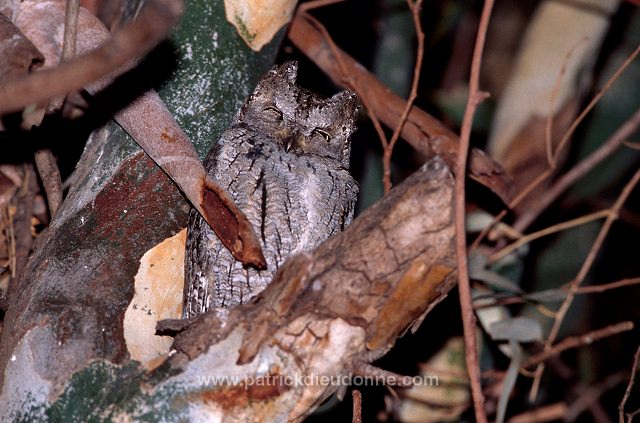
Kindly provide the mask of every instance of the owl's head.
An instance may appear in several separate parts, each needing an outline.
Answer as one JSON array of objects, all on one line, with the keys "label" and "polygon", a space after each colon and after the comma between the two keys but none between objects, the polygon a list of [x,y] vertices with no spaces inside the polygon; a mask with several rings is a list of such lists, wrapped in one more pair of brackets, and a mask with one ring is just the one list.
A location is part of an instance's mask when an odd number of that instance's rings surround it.
[{"label": "owl's head", "polygon": [[329,98],[324,98],[302,88],[295,84],[298,66],[297,62],[291,61],[275,67],[262,78],[239,112],[236,122],[247,125],[271,138],[287,153],[303,155],[314,155],[337,160],[344,168],[348,168],[350,149],[350,135],[354,132],[360,104],[356,94],[350,91],[343,91]]}]

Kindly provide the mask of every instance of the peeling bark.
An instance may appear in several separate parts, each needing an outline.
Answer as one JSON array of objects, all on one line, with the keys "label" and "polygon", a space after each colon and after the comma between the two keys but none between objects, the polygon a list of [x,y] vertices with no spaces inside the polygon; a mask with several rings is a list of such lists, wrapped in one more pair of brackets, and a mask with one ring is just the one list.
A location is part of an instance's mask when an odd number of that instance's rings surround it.
[{"label": "peeling bark", "polygon": [[[262,398],[241,399],[253,394],[236,386],[191,386],[190,405],[201,410],[214,408],[222,412],[222,421],[252,419],[264,421],[300,420],[340,387],[321,383],[322,377],[334,380],[352,375],[360,363],[369,362],[383,355],[414,322],[420,322],[431,305],[440,301],[455,284],[455,269],[453,209],[453,180],[448,169],[440,159],[433,159],[384,198],[366,211],[343,232],[329,239],[313,252],[292,257],[281,267],[272,283],[253,303],[234,308],[227,317],[220,311],[212,311],[178,332],[174,345],[176,353],[159,373],[165,375],[180,372],[179,380],[185,381],[185,375],[198,374],[204,376],[241,375],[251,381],[261,377],[269,381]],[[281,381],[302,379],[320,382],[295,387]],[[224,365],[203,366],[214,358],[226,357]],[[176,327],[176,320],[160,324],[161,328]]]},{"label": "peeling bark", "polygon": [[[7,406],[2,417],[100,420],[124,418],[138,420],[277,421],[300,420],[339,388],[365,364],[383,355],[408,328],[420,322],[431,306],[443,298],[455,283],[453,204],[453,178],[442,161],[436,157],[352,223],[346,231],[331,238],[311,253],[294,256],[279,270],[273,282],[254,302],[226,311],[213,310],[193,321],[164,321],[162,328],[179,332],[167,361],[151,372],[126,359],[126,353],[107,341],[121,335],[121,317],[114,319],[113,312],[123,312],[128,294],[105,279],[92,284],[84,298],[87,303],[102,295],[123,299],[110,310],[98,309],[80,320],[72,308],[58,316],[67,322],[50,322],[43,311],[60,307],[25,287],[21,302],[33,315],[35,304],[40,306],[40,325],[22,334],[5,371],[5,386],[0,401]],[[94,349],[112,353],[92,360],[85,355]],[[109,336],[93,338],[93,332],[110,331]],[[56,287],[65,292],[64,282]],[[82,401],[78,401],[77,392],[82,392]]]},{"label": "peeling bark", "polygon": [[[12,420],[18,412],[27,417],[32,410],[35,420],[56,419],[63,411],[56,399],[66,398],[71,404],[88,403],[96,388],[107,394],[110,388],[106,380],[92,382],[71,394],[68,389],[86,381],[84,370],[97,377],[101,375],[90,363],[133,374],[139,374],[136,364],[131,364],[123,336],[122,319],[133,294],[133,280],[143,254],[154,245],[185,227],[189,206],[175,185],[149,157],[145,155],[117,124],[111,122],[93,132],[75,172],[74,184],[50,227],[37,241],[6,312],[0,346],[0,421]],[[178,123],[193,142],[201,158],[229,122],[259,78],[273,63],[282,34],[258,55],[246,48],[224,17],[224,6],[203,0],[194,0],[186,11],[180,27],[173,35],[176,51],[169,59],[179,61],[171,80],[159,92]],[[150,88],[148,79],[141,79],[138,69],[136,93]],[[112,90],[111,95],[122,103],[131,93]],[[216,33],[216,47],[212,50],[211,33]],[[124,391],[114,388],[114,396]],[[205,57],[201,63],[193,57]]]}]

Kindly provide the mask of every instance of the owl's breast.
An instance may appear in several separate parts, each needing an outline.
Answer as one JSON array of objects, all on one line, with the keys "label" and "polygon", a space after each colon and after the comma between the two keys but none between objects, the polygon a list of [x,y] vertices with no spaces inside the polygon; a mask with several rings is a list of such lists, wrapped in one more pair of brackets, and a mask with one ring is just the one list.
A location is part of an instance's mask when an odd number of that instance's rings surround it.
[{"label": "owl's breast", "polygon": [[292,199],[296,206],[296,220],[303,223],[298,228],[297,238],[298,242],[291,254],[312,249],[334,234],[342,230],[346,224],[350,222],[352,215],[357,193],[357,185],[349,173],[331,161],[322,160],[315,156],[289,156],[288,168],[292,176],[289,181]]},{"label": "owl's breast", "polygon": [[221,140],[213,176],[229,193],[248,218],[262,242],[268,268],[276,268],[290,255],[311,249],[341,229],[350,221],[357,191],[357,185],[349,173],[334,161],[310,154],[293,154],[280,148],[277,140],[266,135],[243,129],[234,129],[225,132]]}]

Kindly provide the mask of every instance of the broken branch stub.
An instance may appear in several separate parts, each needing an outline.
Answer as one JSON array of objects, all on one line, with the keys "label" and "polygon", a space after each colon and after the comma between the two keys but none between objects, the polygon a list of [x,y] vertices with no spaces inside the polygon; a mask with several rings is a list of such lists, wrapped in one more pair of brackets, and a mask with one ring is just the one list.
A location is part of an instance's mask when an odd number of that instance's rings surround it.
[{"label": "broken branch stub", "polygon": [[167,174],[180,188],[191,203],[204,218],[225,246],[235,257],[246,265],[252,265],[260,269],[266,268],[266,262],[257,237],[249,221],[227,193],[210,178],[199,159],[193,145],[154,90],[149,90],[113,117],[143,149]]},{"label": "broken branch stub", "polygon": [[[455,262],[453,209],[454,201],[452,174],[440,158],[434,158],[361,215],[343,232],[334,236],[313,251],[293,256],[280,268],[273,281],[252,303],[235,307],[227,316],[214,310],[198,318],[185,328],[173,321],[160,322],[159,330],[178,331],[173,347],[179,352],[168,361],[169,368],[179,368],[188,373],[195,371],[191,366],[202,365],[210,355],[226,351],[233,368],[209,369],[217,375],[222,371],[236,374],[256,366],[247,364],[259,362],[269,377],[338,377],[351,375],[358,364],[370,361],[388,351],[399,337],[415,322],[419,322],[433,305],[442,299],[455,284]],[[274,393],[269,401],[282,401],[272,407],[295,421],[309,414],[318,403],[338,389],[337,385],[305,384]],[[217,398],[223,399],[230,386],[210,386],[192,398],[204,398],[189,405],[204,408]],[[232,412],[255,417],[260,405],[250,402]],[[280,357],[294,365],[280,366],[273,358]]]},{"label": "broken branch stub", "polygon": [[[149,89],[114,115],[114,119],[167,174],[178,186],[190,202],[205,219],[236,259],[259,268],[267,267],[258,239],[246,217],[227,194],[210,179],[200,161],[193,145],[155,90]],[[52,2],[46,4],[47,8],[37,7],[31,3],[22,3],[21,20],[26,34],[36,40],[39,47],[45,51],[49,65],[57,64],[61,47],[54,39],[39,36],[38,28],[27,24],[32,21],[39,22],[34,18],[46,15],[49,23],[55,27],[64,25],[64,3]],[[79,18],[78,33],[80,37],[78,44],[78,54],[91,55],[109,48],[118,34],[111,38],[109,31],[96,17],[81,8]],[[114,73],[86,86],[87,91],[94,95],[113,82]],[[137,34],[140,30],[138,26],[147,26],[150,12],[146,12],[132,24],[132,31],[120,33],[120,37],[127,34]],[[154,0],[153,4],[158,3],[152,11],[171,0]],[[136,45],[135,35],[128,43]],[[56,69],[64,67],[64,63]],[[155,29],[160,32],[165,30]]]}]

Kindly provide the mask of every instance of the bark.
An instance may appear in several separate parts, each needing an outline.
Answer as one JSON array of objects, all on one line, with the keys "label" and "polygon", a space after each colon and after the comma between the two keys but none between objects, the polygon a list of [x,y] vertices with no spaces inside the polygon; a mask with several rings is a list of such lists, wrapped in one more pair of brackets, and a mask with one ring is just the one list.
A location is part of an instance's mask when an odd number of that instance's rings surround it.
[{"label": "bark", "polygon": [[[354,90],[367,106],[371,108],[370,113],[375,113],[383,124],[391,128],[396,128],[407,102],[394,93],[363,66],[345,52],[336,46],[330,44],[319,27],[317,22],[306,13],[299,10],[291,23],[288,34],[290,41],[331,78],[336,85]],[[458,152],[459,137],[437,119],[413,105],[401,132],[401,136],[417,151],[427,157],[440,156],[453,170]],[[494,192],[503,201],[508,204],[512,195],[512,184],[509,177],[498,163],[481,150],[474,148],[470,150],[468,175]]]},{"label": "bark", "polygon": [[[419,325],[427,312],[444,297],[455,283],[453,204],[453,177],[440,159],[433,159],[360,216],[342,233],[328,240],[312,252],[291,257],[277,274],[272,284],[253,302],[226,312],[214,310],[193,321],[166,321],[161,324],[163,332],[177,332],[174,349],[160,366],[148,373],[135,362],[120,361],[121,365],[115,365],[104,359],[87,363],[54,390],[46,384],[46,372],[68,364],[70,355],[83,351],[75,333],[65,334],[68,339],[64,347],[55,346],[57,333],[45,327],[34,328],[23,337],[7,370],[9,385],[2,402],[11,405],[4,412],[20,419],[97,420],[127,419],[158,421],[299,421],[355,374],[376,375],[367,364],[384,354],[407,329]],[[76,332],[82,330],[100,317],[98,312],[77,324]],[[38,352],[43,339],[49,339],[51,348],[67,353]],[[32,396],[39,395],[40,402],[25,400],[25,387]],[[70,350],[73,343],[78,350]]]},{"label": "bark", "polygon": [[[49,419],[55,417],[54,409],[46,407],[64,391],[74,373],[93,362],[119,366],[128,363],[129,357],[122,334],[122,322],[125,310],[133,295],[133,282],[140,258],[150,247],[181,230],[186,224],[189,206],[175,185],[127,135],[118,125],[111,122],[91,135],[74,175],[75,182],[50,227],[38,240],[22,274],[6,313],[0,345],[0,421],[13,418],[18,410],[47,410]],[[202,0],[191,2],[182,19],[180,27],[172,36],[173,46],[166,45],[154,54],[166,66],[165,77],[171,76],[170,82],[165,82],[159,93],[202,157],[229,122],[258,79],[273,63],[282,33],[258,54],[249,50],[226,21],[222,4]],[[157,77],[159,66],[151,70],[148,65],[138,68],[93,100],[93,105],[109,108],[131,102],[138,94],[146,91]],[[76,391],[73,401],[82,402],[91,396],[91,392]]]},{"label": "bark", "polygon": [[[113,122],[94,132],[76,169],[75,183],[47,232],[38,240],[8,306],[0,346],[0,420],[96,421],[122,419],[145,420],[300,420],[339,386],[324,383],[290,384],[291,378],[341,377],[373,371],[365,364],[384,354],[408,327],[419,324],[428,310],[444,297],[454,283],[453,177],[440,159],[434,159],[361,216],[344,233],[332,238],[313,252],[291,258],[257,301],[225,313],[213,311],[192,322],[168,321],[162,327],[177,334],[174,350],[151,372],[130,359],[123,333],[123,316],[133,296],[133,281],[141,257],[148,249],[185,227],[189,205],[165,173]],[[202,157],[229,121],[259,76],[272,64],[279,39],[258,56],[249,51],[224,19],[222,7],[203,0],[191,3],[174,38],[180,62],[171,80],[159,93]],[[221,385],[200,376],[248,377]],[[206,57],[204,64],[194,64],[192,57]],[[136,86],[134,92],[145,92],[147,87]],[[98,102],[110,96],[100,95]]]}]

